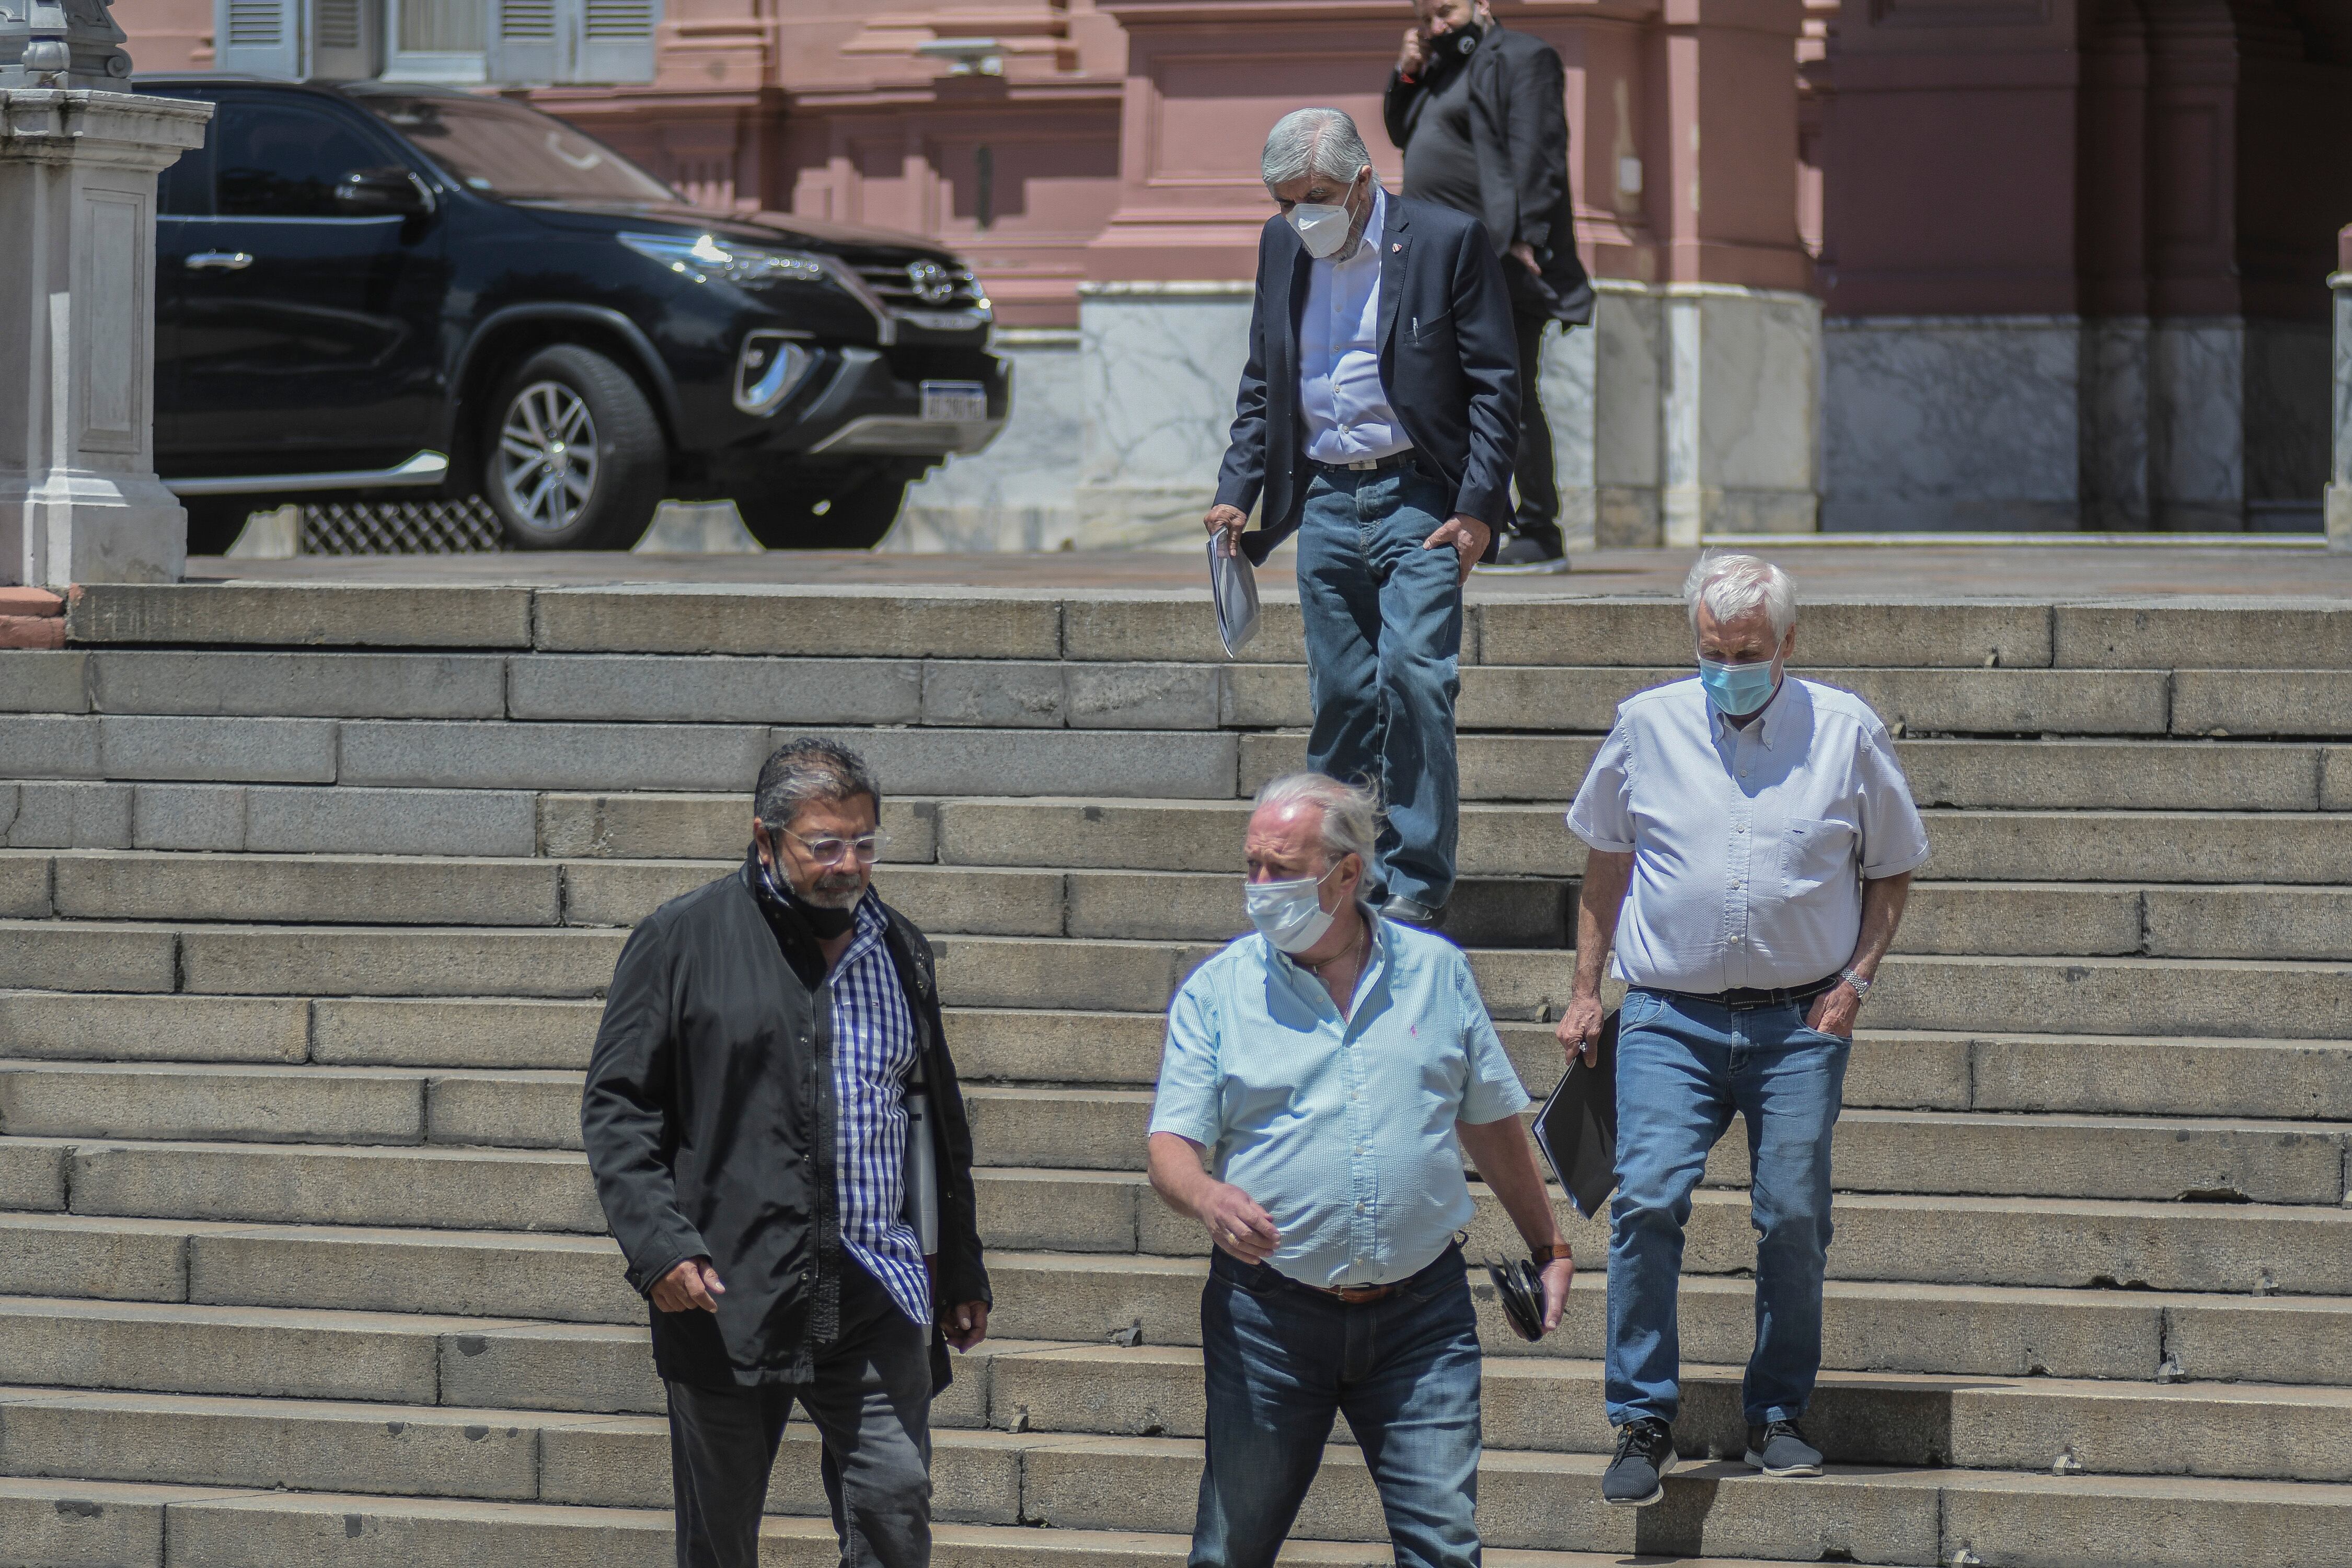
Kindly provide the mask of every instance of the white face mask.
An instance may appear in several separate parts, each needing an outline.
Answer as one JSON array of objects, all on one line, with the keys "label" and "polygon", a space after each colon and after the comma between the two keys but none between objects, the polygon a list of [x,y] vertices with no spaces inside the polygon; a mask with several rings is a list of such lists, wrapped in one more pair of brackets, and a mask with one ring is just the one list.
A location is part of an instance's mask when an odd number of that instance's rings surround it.
[{"label": "white face mask", "polygon": [[1323,938],[1336,919],[1336,910],[1323,910],[1319,899],[1319,885],[1339,868],[1334,867],[1320,878],[1301,878],[1275,881],[1244,883],[1245,904],[1254,925],[1272,944],[1286,954],[1303,952]]},{"label": "white face mask", "polygon": [[1305,247],[1317,259],[1329,258],[1344,247],[1352,226],[1352,218],[1346,204],[1302,204],[1294,205],[1288,216]]}]

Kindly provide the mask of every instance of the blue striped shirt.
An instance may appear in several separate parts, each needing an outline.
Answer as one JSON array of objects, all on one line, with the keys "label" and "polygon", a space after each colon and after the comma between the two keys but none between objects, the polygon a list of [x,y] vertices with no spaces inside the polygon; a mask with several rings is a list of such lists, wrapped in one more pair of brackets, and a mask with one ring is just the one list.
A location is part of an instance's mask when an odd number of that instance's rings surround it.
[{"label": "blue striped shirt", "polygon": [[887,923],[871,892],[856,908],[855,936],[829,976],[836,1119],[836,1176],[840,1232],[849,1255],[878,1280],[914,1323],[928,1328],[931,1321],[929,1278],[915,1232],[905,1217],[905,1165],[909,1121],[904,1085],[919,1052],[915,1022],[887,944]]}]

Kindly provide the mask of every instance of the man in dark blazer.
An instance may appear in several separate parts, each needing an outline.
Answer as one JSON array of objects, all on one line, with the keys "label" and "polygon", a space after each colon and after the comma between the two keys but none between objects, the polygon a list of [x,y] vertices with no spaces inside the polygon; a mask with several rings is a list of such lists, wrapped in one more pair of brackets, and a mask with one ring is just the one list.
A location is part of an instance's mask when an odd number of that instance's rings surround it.
[{"label": "man in dark blazer", "polygon": [[1408,31],[1382,106],[1389,137],[1405,154],[1403,195],[1469,213],[1482,223],[1509,281],[1519,363],[1522,419],[1515,468],[1519,500],[1508,537],[1483,570],[1535,573],[1566,571],[1551,437],[1536,389],[1545,323],[1590,324],[1595,296],[1574,247],[1562,62],[1555,49],[1532,36],[1503,30],[1484,0],[1414,0],[1420,20]]},{"label": "man in dark blazer", "polygon": [[[1369,892],[1390,919],[1436,925],[1454,885],[1458,805],[1454,721],[1463,583],[1509,512],[1509,478],[1520,410],[1508,297],[1496,256],[1476,222],[1446,209],[1386,195],[1351,119],[1336,109],[1306,109],[1284,117],[1267,138],[1261,174],[1281,211],[1262,231],[1249,352],[1208,529],[1259,563],[1294,531],[1314,714],[1307,767],[1334,778],[1376,783],[1387,809]],[[1243,532],[1253,504],[1263,505],[1260,529]]]},{"label": "man in dark blazer", "polygon": [[871,891],[881,792],[856,753],[819,739],[784,744],[763,765],[755,790],[751,848],[738,870],[660,907],[634,931],[620,957],[586,1079],[582,1120],[587,1158],[632,1285],[649,1298],[654,1358],[667,1392],[679,1568],[757,1568],[761,1507],[785,1419],[796,1400],[817,1428],[845,1562],[923,1568],[930,1555],[929,1405],[950,1377],[945,1345],[969,1350],[985,1335],[991,1295],[977,1232],[970,1131],[944,1035],[931,951],[918,930]]}]

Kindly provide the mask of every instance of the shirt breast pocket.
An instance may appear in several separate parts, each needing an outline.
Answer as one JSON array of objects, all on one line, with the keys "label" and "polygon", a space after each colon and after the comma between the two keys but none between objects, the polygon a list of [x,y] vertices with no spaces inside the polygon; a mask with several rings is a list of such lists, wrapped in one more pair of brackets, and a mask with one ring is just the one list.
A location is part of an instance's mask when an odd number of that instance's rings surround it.
[{"label": "shirt breast pocket", "polygon": [[1852,825],[1839,821],[1790,817],[1784,826],[1781,846],[1781,869],[1784,890],[1790,898],[1801,898],[1842,879],[1851,879],[1856,873],[1853,850],[1855,834]]}]

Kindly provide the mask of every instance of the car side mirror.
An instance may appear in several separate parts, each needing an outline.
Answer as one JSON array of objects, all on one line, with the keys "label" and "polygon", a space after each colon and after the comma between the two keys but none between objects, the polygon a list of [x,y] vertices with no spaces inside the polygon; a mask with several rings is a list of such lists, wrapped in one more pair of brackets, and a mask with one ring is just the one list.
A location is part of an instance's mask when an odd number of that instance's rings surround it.
[{"label": "car side mirror", "polygon": [[343,176],[333,190],[337,206],[350,216],[417,216],[432,212],[435,205],[431,195],[415,175],[405,168],[390,167],[354,171]]}]

